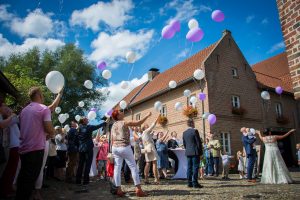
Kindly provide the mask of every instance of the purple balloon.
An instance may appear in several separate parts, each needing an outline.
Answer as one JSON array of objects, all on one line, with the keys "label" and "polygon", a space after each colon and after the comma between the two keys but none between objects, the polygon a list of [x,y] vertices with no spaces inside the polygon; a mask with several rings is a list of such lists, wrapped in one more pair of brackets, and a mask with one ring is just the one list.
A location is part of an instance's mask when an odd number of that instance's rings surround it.
[{"label": "purple balloon", "polygon": [[95,108],[91,108],[90,112],[91,111],[97,112],[97,109]]},{"label": "purple balloon", "polygon": [[179,20],[173,20],[170,22],[170,26],[177,32],[179,32],[181,27],[180,24]]},{"label": "purple balloon", "polygon": [[203,101],[206,99],[206,94],[201,92],[200,94],[199,92],[198,98]]},{"label": "purple balloon", "polygon": [[164,39],[170,39],[175,35],[175,31],[171,25],[166,25],[168,26],[165,26],[162,30],[161,34]]},{"label": "purple balloon", "polygon": [[197,42],[201,40],[204,36],[204,34],[203,30],[197,27],[192,29],[187,33],[186,38],[186,39],[192,42]]},{"label": "purple balloon", "polygon": [[222,22],[223,21],[225,17],[223,12],[220,10],[217,10],[213,11],[211,16],[214,21],[218,22]]},{"label": "purple balloon", "polygon": [[104,70],[106,68],[106,64],[103,60],[102,62],[98,62],[97,64],[97,68],[100,70]]},{"label": "purple balloon", "polygon": [[216,119],[217,120],[215,115],[214,114],[210,114],[208,117],[208,121],[210,125],[212,125],[216,123]]},{"label": "purple balloon", "polygon": [[112,115],[113,111],[112,109],[107,112],[107,113],[110,117]]},{"label": "purple balloon", "polygon": [[276,93],[280,95],[282,94],[283,90],[281,86],[279,86],[275,88]]}]

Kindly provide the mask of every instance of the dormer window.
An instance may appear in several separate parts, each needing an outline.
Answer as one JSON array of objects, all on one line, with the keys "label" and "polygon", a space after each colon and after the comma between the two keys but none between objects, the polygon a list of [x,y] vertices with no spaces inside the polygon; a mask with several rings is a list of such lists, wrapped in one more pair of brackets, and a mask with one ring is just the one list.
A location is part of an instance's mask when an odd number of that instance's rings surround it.
[{"label": "dormer window", "polygon": [[232,73],[233,78],[238,78],[238,73],[237,68],[232,67],[231,71]]}]

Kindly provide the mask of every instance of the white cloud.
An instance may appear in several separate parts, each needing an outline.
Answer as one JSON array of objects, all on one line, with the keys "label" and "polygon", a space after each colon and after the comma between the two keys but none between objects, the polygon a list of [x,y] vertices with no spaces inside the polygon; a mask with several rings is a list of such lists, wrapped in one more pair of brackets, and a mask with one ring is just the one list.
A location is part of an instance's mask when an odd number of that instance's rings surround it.
[{"label": "white cloud", "polygon": [[0,34],[0,56],[7,57],[5,58],[9,57],[10,54],[15,53],[21,53],[25,52],[30,49],[34,47],[37,47],[41,50],[39,51],[44,51],[45,49],[52,50],[52,51],[59,47],[63,46],[65,43],[59,40],[55,39],[50,39],[52,38],[47,39],[39,38],[28,38],[20,45],[13,43],[9,42],[6,38],[5,39],[1,33]]},{"label": "white cloud", "polygon": [[269,54],[277,51],[281,49],[285,48],[285,46],[284,42],[280,42],[275,44],[266,52]]},{"label": "white cloud", "polygon": [[190,51],[191,50],[187,48],[183,50],[178,54],[177,54],[176,58],[178,59],[182,58],[186,58],[188,55]]},{"label": "white cloud", "polygon": [[249,15],[251,16],[247,16],[246,19],[246,23],[250,23],[255,17],[254,15]]},{"label": "white cloud", "polygon": [[[129,84],[129,85],[128,89],[122,89],[121,86],[121,82],[116,84],[112,83],[110,83],[108,87],[100,88],[98,90],[106,95],[108,91],[109,93],[109,94],[105,102],[103,102],[102,106],[104,111],[106,112],[112,108],[128,94],[135,88],[141,84],[146,82],[148,79],[148,78],[147,74],[144,74],[140,79],[136,78],[135,78],[128,82]],[[128,101],[127,104],[129,103]]]},{"label": "white cloud", "polygon": [[264,18],[261,22],[261,24],[268,24],[269,22],[267,18]]},{"label": "white cloud", "polygon": [[144,55],[148,49],[152,38],[154,33],[154,30],[144,31],[146,30],[141,30],[136,33],[131,32],[127,30],[125,30],[112,35],[110,35],[104,32],[99,33],[98,38],[91,42],[91,46],[94,50],[89,57],[89,59],[96,62],[102,60],[106,61],[110,67],[116,68],[119,63],[125,61],[125,56],[128,51],[134,51],[136,54],[138,59]]},{"label": "white cloud", "polygon": [[[177,19],[181,21],[186,21],[192,18],[200,12],[210,12],[213,10],[208,6],[203,5],[197,6],[196,7],[193,3],[195,2],[192,0],[173,0],[165,5],[164,7],[159,10],[160,15],[166,15],[166,12],[170,10],[175,10],[176,12],[176,13],[175,17],[172,17],[172,19]],[[167,20],[170,21],[170,20],[171,19]]]},{"label": "white cloud", "polygon": [[11,18],[15,17],[14,14],[8,12],[7,9],[7,8],[11,7],[8,5],[0,5],[0,21],[4,21],[5,22],[10,21]]},{"label": "white cloud", "polygon": [[100,27],[100,23],[103,22],[109,26],[113,28],[117,28],[123,26],[125,22],[131,18],[131,16],[127,14],[132,10],[134,6],[131,0],[114,0],[111,2],[107,2],[107,3],[99,1],[97,4],[94,4],[87,8],[81,10],[77,10],[73,11],[70,21],[70,24],[73,26],[78,25],[86,27],[84,28],[89,28],[95,31],[99,31]]}]

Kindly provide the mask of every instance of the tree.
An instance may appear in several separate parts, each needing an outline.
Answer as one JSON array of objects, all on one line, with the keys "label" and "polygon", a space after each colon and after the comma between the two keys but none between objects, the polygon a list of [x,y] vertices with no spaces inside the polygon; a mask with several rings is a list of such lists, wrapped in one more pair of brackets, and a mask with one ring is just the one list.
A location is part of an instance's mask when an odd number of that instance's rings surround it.
[{"label": "tree", "polygon": [[[60,106],[62,109],[62,113],[68,113],[70,116],[69,120],[73,120],[75,115],[82,115],[92,107],[95,107],[99,110],[101,110],[101,103],[107,98],[102,93],[93,89],[91,90],[86,89],[83,85],[85,80],[91,80],[96,87],[107,86],[107,81],[97,74],[94,67],[84,56],[83,51],[78,48],[73,44],[68,44],[52,52],[46,50],[42,54],[36,47],[22,54],[12,54],[6,62],[0,62],[0,64],[5,65],[2,69],[9,79],[16,87],[20,93],[21,97],[17,101],[18,106],[23,107],[28,99],[27,96],[28,89],[33,86],[39,86],[45,89],[46,93],[45,98],[48,104],[55,98],[45,87],[45,77],[49,72],[54,70],[59,71],[64,75],[65,83],[64,93]],[[78,102],[83,100],[85,104],[84,108],[78,107]],[[57,113],[53,115],[57,118]]]}]

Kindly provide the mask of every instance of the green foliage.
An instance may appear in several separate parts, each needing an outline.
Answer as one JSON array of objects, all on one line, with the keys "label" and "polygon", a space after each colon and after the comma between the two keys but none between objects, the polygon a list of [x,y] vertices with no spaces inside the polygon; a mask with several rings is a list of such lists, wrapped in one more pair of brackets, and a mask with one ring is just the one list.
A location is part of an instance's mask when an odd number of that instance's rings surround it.
[{"label": "green foliage", "polygon": [[[14,54],[10,56],[8,60],[0,59],[0,69],[4,71],[5,74],[12,83],[18,90],[20,93],[20,98],[16,101],[18,107],[23,107],[28,101],[27,93],[30,87],[37,86],[44,88],[45,104],[48,105],[53,101],[55,97],[45,86],[45,78],[48,73],[54,70],[59,71],[65,76],[65,85],[63,97],[59,106],[63,109],[61,113],[69,113],[70,117],[69,120],[73,120],[75,115],[84,115],[84,108],[96,107],[96,108],[101,109],[101,102],[105,100],[105,96],[95,90],[89,90],[84,87],[83,84],[85,80],[91,80],[95,86],[99,87],[107,85],[107,81],[97,74],[93,65],[86,60],[82,51],[72,44],[68,44],[53,52],[45,51],[42,54],[36,47],[22,54]],[[78,107],[78,101],[84,101],[86,105],[82,108]],[[12,99],[9,97],[9,103],[12,103]],[[54,118],[57,118],[57,114],[54,114]]]}]

